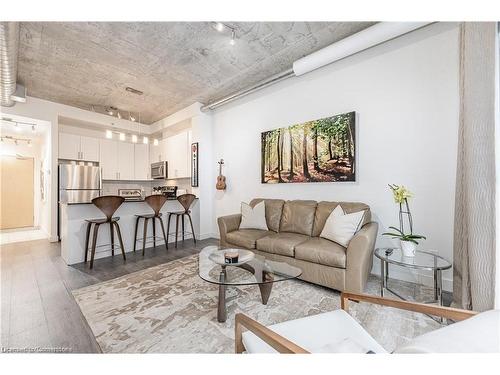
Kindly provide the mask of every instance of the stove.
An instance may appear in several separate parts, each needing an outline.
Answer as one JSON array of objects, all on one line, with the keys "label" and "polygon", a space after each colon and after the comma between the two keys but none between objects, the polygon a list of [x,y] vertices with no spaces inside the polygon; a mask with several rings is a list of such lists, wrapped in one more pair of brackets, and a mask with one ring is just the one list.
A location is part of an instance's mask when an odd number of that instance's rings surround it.
[{"label": "stove", "polygon": [[118,195],[122,197],[127,201],[142,201],[143,199],[141,189],[118,189]]}]

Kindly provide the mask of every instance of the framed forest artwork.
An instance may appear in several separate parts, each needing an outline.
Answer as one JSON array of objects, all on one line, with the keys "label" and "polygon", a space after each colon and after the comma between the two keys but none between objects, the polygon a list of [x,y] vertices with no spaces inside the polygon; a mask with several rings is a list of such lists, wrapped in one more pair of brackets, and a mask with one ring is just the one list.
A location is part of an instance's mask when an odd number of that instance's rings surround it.
[{"label": "framed forest artwork", "polygon": [[261,183],[339,182],[356,181],[356,139],[355,112],[351,112],[293,125],[261,133]]}]

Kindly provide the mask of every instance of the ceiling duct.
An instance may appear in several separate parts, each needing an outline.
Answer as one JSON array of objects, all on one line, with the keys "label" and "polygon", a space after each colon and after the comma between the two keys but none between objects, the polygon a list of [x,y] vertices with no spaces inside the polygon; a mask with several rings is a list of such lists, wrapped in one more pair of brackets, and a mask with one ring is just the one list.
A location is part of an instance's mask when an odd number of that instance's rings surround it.
[{"label": "ceiling duct", "polygon": [[11,97],[16,91],[17,70],[19,42],[19,22],[0,22],[0,92],[1,106],[9,107],[14,105],[15,101]]},{"label": "ceiling duct", "polygon": [[290,77],[302,75],[377,45],[405,34],[427,25],[432,22],[380,22],[359,32],[354,34],[317,51],[298,60],[293,63],[293,68],[268,78],[249,88],[241,90],[228,96],[206,105],[201,108],[202,111],[211,110],[228,103],[273,84]]}]

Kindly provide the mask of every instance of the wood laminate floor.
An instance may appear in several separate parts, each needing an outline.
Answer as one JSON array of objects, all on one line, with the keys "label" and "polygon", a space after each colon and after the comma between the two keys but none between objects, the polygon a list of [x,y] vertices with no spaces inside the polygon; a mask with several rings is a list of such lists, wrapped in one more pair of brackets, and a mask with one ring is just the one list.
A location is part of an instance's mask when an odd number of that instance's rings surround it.
[{"label": "wood laminate floor", "polygon": [[41,240],[2,245],[0,252],[1,288],[1,317],[0,324],[2,352],[17,351],[38,351],[42,350],[78,353],[95,353],[100,351],[95,339],[71,293],[72,290],[107,280],[197,253],[205,246],[218,243],[214,238],[197,242],[196,247],[191,239],[176,249],[171,245],[167,251],[164,246],[148,249],[144,258],[140,250],[135,253],[127,253],[126,263],[119,254],[112,257],[96,260],[91,271],[86,263],[68,267],[60,256],[60,244]]}]

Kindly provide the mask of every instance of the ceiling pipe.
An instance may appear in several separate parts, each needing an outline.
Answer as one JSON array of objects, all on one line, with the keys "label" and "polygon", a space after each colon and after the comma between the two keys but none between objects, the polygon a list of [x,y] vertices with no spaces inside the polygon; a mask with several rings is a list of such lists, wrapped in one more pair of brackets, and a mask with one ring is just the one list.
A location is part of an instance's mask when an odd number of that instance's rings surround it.
[{"label": "ceiling pipe", "polygon": [[16,92],[17,70],[19,43],[19,22],[0,22],[0,102],[1,106],[12,107],[15,103],[11,96]]},{"label": "ceiling pipe", "polygon": [[295,76],[300,76],[344,58],[352,55],[425,26],[433,22],[380,22],[359,32],[354,34],[315,52],[298,60],[293,63],[293,68],[273,76],[254,85],[249,88],[241,90],[223,98],[202,107],[200,110],[205,111],[214,109],[283,80]]}]

